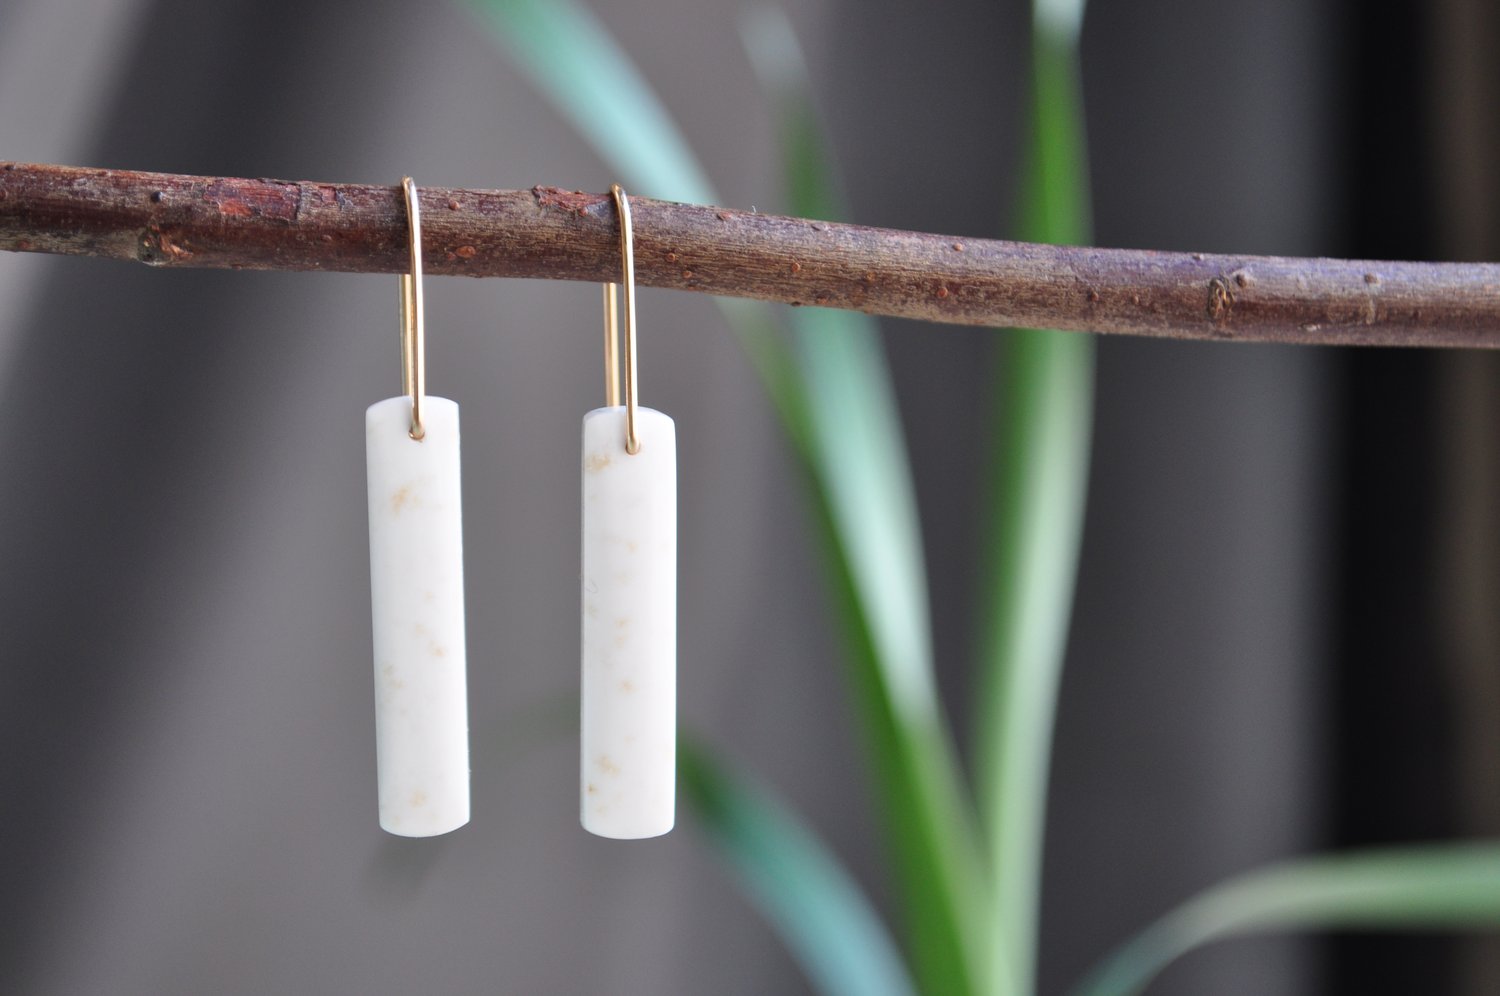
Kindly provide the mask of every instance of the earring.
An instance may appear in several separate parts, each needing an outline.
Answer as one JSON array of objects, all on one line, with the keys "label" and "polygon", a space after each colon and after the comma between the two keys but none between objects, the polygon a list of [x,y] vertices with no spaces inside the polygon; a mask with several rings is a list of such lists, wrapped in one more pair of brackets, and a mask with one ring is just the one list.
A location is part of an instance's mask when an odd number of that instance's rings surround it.
[{"label": "earring", "polygon": [[611,188],[620,219],[625,321],[625,405],[619,405],[616,286],[604,285],[606,406],[587,413],[583,422],[582,529],[581,823],[588,832],[611,838],[645,838],[667,833],[674,825],[676,730],[676,475],[675,426],[670,416],[637,405],[633,243],[628,198],[618,183]]},{"label": "earring", "polygon": [[452,400],[426,396],[419,206],[414,182],[407,176],[402,183],[408,217],[411,272],[400,277],[403,395],[376,403],[366,410],[366,427],[379,815],[381,828],[393,834],[412,837],[436,836],[464,826],[470,815],[460,477],[459,410]]}]

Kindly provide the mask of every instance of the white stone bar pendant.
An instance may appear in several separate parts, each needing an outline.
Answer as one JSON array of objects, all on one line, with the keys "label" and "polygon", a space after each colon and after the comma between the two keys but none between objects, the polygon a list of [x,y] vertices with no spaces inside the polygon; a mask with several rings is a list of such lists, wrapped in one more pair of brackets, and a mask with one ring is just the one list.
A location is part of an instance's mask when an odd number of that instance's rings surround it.
[{"label": "white stone bar pendant", "polygon": [[626,409],[618,406],[592,410],[583,421],[581,796],[581,823],[591,834],[628,840],[667,833],[674,825],[676,732],[676,468],[675,427],[671,417],[649,408],[637,408],[638,453],[626,454]]},{"label": "white stone bar pendant", "polygon": [[470,818],[465,629],[461,515],[459,409],[454,401],[426,395],[422,402],[423,440],[410,439],[411,397],[402,395],[370,406],[366,414],[379,818],[383,830],[410,837],[436,836],[462,827]]}]

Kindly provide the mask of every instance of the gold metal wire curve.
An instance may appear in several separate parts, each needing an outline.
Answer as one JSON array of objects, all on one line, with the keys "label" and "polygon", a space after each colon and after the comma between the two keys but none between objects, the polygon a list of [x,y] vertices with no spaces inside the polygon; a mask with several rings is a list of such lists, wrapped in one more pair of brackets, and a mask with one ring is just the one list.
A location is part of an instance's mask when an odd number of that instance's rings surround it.
[{"label": "gold metal wire curve", "polygon": [[426,435],[422,419],[422,404],[425,393],[425,338],[423,314],[420,211],[416,186],[410,176],[401,179],[408,221],[408,240],[411,263],[411,272],[400,275],[400,295],[403,393],[410,395],[412,402],[409,436],[419,441]]},{"label": "gold metal wire curve", "polygon": [[[622,266],[623,303],[625,312],[624,393],[626,412],[626,453],[633,455],[640,450],[640,442],[636,432],[637,382],[636,319],[634,297],[633,233],[628,198],[622,187],[617,183],[610,186],[620,220],[620,243]],[[604,284],[606,404],[611,407],[619,405],[619,370],[617,284]]]}]

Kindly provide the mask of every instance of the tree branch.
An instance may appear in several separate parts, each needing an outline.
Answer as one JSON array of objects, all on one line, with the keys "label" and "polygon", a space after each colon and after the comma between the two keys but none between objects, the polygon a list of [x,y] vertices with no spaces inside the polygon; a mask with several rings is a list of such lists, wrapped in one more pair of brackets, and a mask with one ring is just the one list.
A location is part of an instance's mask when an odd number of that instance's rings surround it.
[{"label": "tree branch", "polygon": [[[633,197],[637,280],[641,285],[836,308],[955,324],[1032,327],[1177,338],[1339,344],[1493,347],[1500,344],[1500,264],[1381,262],[1196,254],[1052,246],[894,231]],[[406,269],[405,218],[399,187],[194,176],[0,163],[0,249],[106,257],[163,266],[399,273]],[[610,197],[538,186],[526,192],[422,188],[424,268],[430,274],[606,281],[619,278],[617,221]]]}]

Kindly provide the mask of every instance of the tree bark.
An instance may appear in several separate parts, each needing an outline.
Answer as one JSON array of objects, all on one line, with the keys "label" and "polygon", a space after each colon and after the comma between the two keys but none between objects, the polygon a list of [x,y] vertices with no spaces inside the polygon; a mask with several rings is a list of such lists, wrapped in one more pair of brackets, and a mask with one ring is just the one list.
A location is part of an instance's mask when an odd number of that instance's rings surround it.
[{"label": "tree bark", "polygon": [[[1048,328],[1186,339],[1489,348],[1500,344],[1500,264],[1383,262],[1067,247],[923,234],[632,197],[637,283],[643,285],[956,324]],[[409,268],[401,187],[194,176],[11,163],[0,164],[0,249],[104,257],[160,266],[399,273]],[[608,281],[619,279],[618,223],[610,195],[539,186],[526,191],[421,188],[424,269],[428,274]]]}]

